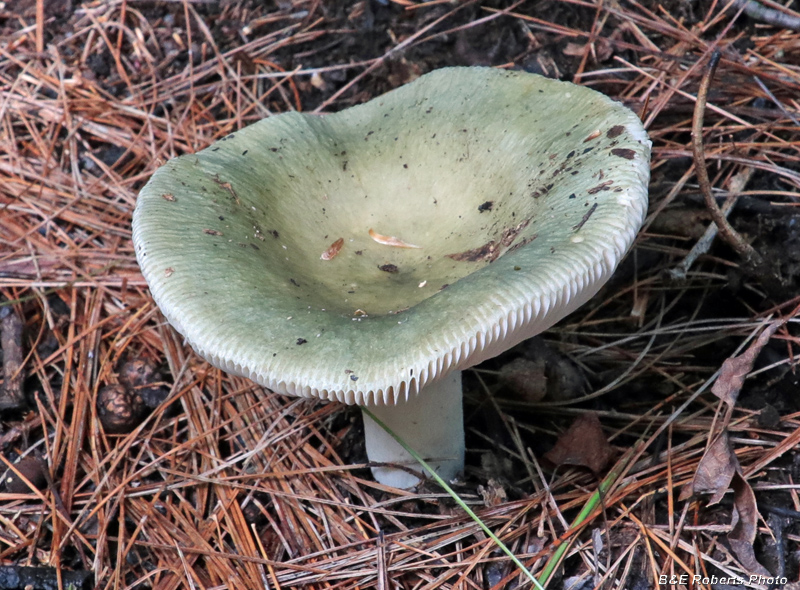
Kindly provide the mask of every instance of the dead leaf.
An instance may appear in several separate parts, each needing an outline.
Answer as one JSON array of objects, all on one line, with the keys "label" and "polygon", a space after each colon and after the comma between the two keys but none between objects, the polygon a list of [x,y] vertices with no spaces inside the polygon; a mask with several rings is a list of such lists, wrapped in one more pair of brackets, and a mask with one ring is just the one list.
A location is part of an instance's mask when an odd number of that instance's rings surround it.
[{"label": "dead leaf", "polygon": [[379,234],[372,229],[369,229],[369,235],[374,241],[380,244],[394,247],[412,249],[420,249],[421,247],[404,241],[396,237]]},{"label": "dead leaf", "polygon": [[[416,63],[410,62],[404,56],[387,61],[388,71],[387,78],[392,88],[400,86],[408,83],[416,79],[422,74],[422,70]],[[394,0],[396,3],[408,6],[413,4],[413,2],[400,1]]]},{"label": "dead leaf", "polygon": [[477,489],[483,500],[486,507],[495,507],[504,503],[507,501],[507,494],[503,486],[495,478],[491,478],[487,481],[487,485],[486,487],[479,485]]},{"label": "dead leaf", "polygon": [[545,454],[544,458],[557,466],[564,465],[575,465],[588,467],[596,474],[601,472],[610,461],[614,452],[602,430],[598,417],[593,413],[587,413],[578,417],[572,424],[566,432],[561,435],[553,448]]},{"label": "dead leaf", "polygon": [[758,355],[778,328],[783,325],[785,321],[775,321],[768,325],[746,351],[738,356],[727,359],[723,362],[719,376],[712,387],[711,392],[726,403],[732,408],[735,404],[744,382],[745,377],[751,370]]},{"label": "dead leaf", "polygon": [[339,238],[325,251],[324,251],[320,257],[323,260],[327,261],[331,260],[338,255],[343,246],[344,240],[343,238]]},{"label": "dead leaf", "polygon": [[708,503],[712,505],[718,503],[730,487],[732,479],[740,469],[738,460],[731,446],[727,432],[723,431],[713,442],[706,451],[700,460],[692,482],[683,488],[680,495],[680,500],[685,500],[695,493],[706,492],[712,492],[712,496]]},{"label": "dead leaf", "polygon": [[769,324],[745,352],[736,357],[727,359],[722,365],[719,376],[711,391],[729,407],[729,413],[718,426],[721,432],[707,449],[700,461],[692,482],[681,491],[680,499],[684,500],[696,492],[712,492],[709,504],[718,503],[730,487],[734,493],[734,504],[732,518],[732,529],[728,536],[731,548],[743,566],[751,573],[768,577],[772,575],[756,560],[753,545],[757,531],[758,511],[754,492],[748,482],[744,479],[740,465],[731,445],[726,428],[746,376],[751,370],[758,355],[775,332],[786,321],[776,321]]},{"label": "dead leaf", "polygon": [[526,358],[533,360],[542,359],[545,364],[544,374],[546,379],[546,398],[555,401],[565,401],[582,396],[586,391],[586,383],[583,373],[568,357],[550,348],[540,336],[528,340],[524,349]]},{"label": "dead leaf", "polygon": [[751,573],[768,576],[772,575],[755,559],[753,545],[757,530],[758,513],[755,495],[751,487],[741,474],[741,467],[731,445],[727,432],[722,432],[707,450],[701,459],[692,482],[681,490],[680,499],[684,500],[698,492],[713,492],[708,504],[713,505],[720,501],[729,488],[734,488],[734,503],[732,519],[732,530],[727,536],[732,549],[742,564]]},{"label": "dead leaf", "polygon": [[513,393],[518,395],[524,402],[537,402],[542,400],[547,392],[547,380],[545,374],[545,358],[537,358],[533,360],[517,358],[501,366],[499,378]]},{"label": "dead leaf", "polygon": [[755,557],[753,545],[756,536],[758,517],[759,516],[754,492],[749,484],[740,473],[735,473],[732,483],[734,493],[733,528],[727,536],[732,549],[744,567],[752,574],[761,575],[771,577],[770,572],[759,563]]}]

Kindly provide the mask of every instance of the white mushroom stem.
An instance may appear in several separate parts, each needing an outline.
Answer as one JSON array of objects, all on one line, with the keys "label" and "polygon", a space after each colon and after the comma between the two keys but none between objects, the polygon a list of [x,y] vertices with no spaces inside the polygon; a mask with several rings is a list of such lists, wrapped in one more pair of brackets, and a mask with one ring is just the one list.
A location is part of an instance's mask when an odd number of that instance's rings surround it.
[{"label": "white mushroom stem", "polygon": [[[371,406],[369,410],[391,430],[413,449],[446,481],[453,479],[464,468],[464,435],[461,375],[460,371],[456,371],[427,386],[415,396],[394,405]],[[422,466],[398,443],[369,416],[363,413],[367,456],[371,462],[402,465],[411,471],[386,466],[372,467],[372,474],[379,483],[395,487],[408,489],[418,484],[421,478],[412,473],[425,474]]]}]

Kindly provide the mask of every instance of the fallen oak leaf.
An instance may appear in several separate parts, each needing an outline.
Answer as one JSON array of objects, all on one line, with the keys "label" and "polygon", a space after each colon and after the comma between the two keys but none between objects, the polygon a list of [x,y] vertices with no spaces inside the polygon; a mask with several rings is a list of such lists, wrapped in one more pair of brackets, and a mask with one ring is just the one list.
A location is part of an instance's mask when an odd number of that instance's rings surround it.
[{"label": "fallen oak leaf", "polygon": [[770,577],[770,573],[756,559],[753,546],[757,531],[758,511],[754,492],[742,473],[742,469],[730,443],[727,427],[746,376],[751,370],[758,355],[778,328],[784,324],[786,320],[771,322],[743,354],[725,360],[711,391],[728,406],[727,415],[716,428],[720,431],[701,458],[691,483],[685,486],[681,492],[680,499],[684,500],[697,492],[711,492],[710,505],[718,503],[730,487],[734,492],[734,503],[732,515],[732,529],[727,537],[732,550],[746,570],[754,574]]},{"label": "fallen oak leaf", "polygon": [[740,465],[731,445],[727,431],[723,431],[713,442],[705,452],[699,463],[692,482],[684,487],[680,495],[680,500],[685,500],[695,493],[704,492],[712,492],[709,505],[717,504],[732,486],[734,493],[734,502],[732,518],[732,529],[728,536],[731,548],[744,567],[753,574],[768,576],[772,575],[756,560],[753,545],[757,530],[758,513],[755,495],[751,487],[742,474]]},{"label": "fallen oak leaf", "polygon": [[727,537],[733,551],[746,570],[752,574],[771,577],[771,573],[761,564],[756,559],[753,545],[757,531],[757,524],[759,515],[754,492],[751,486],[740,473],[736,473],[733,478],[732,483],[734,494],[734,503],[732,523],[733,527]]},{"label": "fallen oak leaf", "polygon": [[736,474],[741,471],[740,465],[731,445],[727,431],[723,431],[711,444],[700,459],[693,480],[683,488],[679,496],[680,500],[686,500],[695,493],[708,492],[713,493],[708,504],[712,505],[718,503],[730,487],[731,482]]},{"label": "fallen oak leaf", "polygon": [[711,392],[727,404],[731,409],[735,405],[746,376],[751,370],[758,355],[778,328],[784,324],[786,320],[779,320],[771,323],[765,328],[754,342],[749,346],[745,352],[737,356],[726,359],[721,367],[719,376],[712,387]]}]

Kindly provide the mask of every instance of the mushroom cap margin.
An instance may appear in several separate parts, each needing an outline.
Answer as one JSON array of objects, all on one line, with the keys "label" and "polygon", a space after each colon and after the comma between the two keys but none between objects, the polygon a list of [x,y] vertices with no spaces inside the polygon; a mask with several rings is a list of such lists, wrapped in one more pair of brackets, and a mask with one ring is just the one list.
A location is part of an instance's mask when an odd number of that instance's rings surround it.
[{"label": "mushroom cap margin", "polygon": [[[206,360],[228,372],[249,378],[277,392],[360,404],[387,403],[418,392],[427,383],[452,371],[470,367],[548,328],[592,297],[609,277],[632,244],[646,213],[650,143],[636,115],[598,92],[533,75],[480,68],[446,68],[362,105],[323,118],[294,113],[268,118],[196,154],[179,157],[157,171],[141,192],[132,223],[136,255],[155,300],[168,320]],[[560,152],[553,170],[567,151],[593,149],[581,155],[575,184],[555,183],[542,198],[561,203],[577,192],[584,205],[566,218],[563,238],[548,235],[545,224],[529,243],[505,254],[409,309],[376,317],[356,318],[263,298],[256,277],[226,275],[226,248],[235,253],[248,248],[226,245],[225,236],[193,223],[191,215],[201,210],[208,220],[217,212],[212,202],[232,201],[261,187],[257,175],[250,182],[230,172],[230,158],[254,147],[271,156],[264,147],[280,138],[287,142],[301,128],[301,141],[329,142],[330,125],[341,128],[377,117],[390,106],[415,118],[423,99],[459,114],[476,105],[490,108],[476,119],[490,119],[498,108],[497,94],[508,104],[544,94],[552,95],[558,104],[539,108],[538,117],[558,124],[553,139],[535,138],[540,152]],[[201,240],[187,242],[188,230],[194,238],[219,238],[216,252]],[[206,194],[183,188],[201,177]],[[574,121],[572,134],[565,136],[564,123]],[[569,113],[564,114],[563,104],[573,103]],[[516,149],[534,149],[525,144]]]}]

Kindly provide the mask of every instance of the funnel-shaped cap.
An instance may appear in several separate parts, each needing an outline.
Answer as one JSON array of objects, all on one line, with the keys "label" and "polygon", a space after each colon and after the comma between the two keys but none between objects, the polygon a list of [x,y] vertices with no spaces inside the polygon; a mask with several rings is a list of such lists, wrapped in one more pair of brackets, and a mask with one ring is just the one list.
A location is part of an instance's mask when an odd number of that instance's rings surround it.
[{"label": "funnel-shaped cap", "polygon": [[158,170],[140,194],[132,225],[136,254],[154,297],[166,317],[203,357],[229,372],[246,376],[277,392],[357,403],[392,403],[453,370],[469,367],[543,330],[589,299],[609,276],[632,243],[646,211],[650,144],[637,117],[628,109],[595,91],[529,74],[481,68],[441,69],[365,104],[326,117],[289,113],[264,119],[195,154],[176,158]]}]

